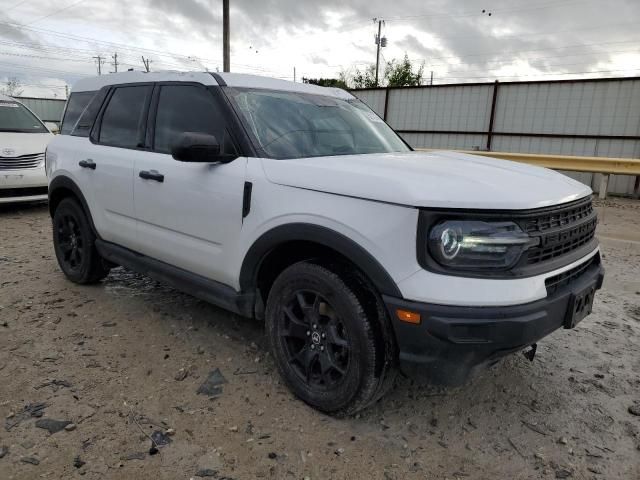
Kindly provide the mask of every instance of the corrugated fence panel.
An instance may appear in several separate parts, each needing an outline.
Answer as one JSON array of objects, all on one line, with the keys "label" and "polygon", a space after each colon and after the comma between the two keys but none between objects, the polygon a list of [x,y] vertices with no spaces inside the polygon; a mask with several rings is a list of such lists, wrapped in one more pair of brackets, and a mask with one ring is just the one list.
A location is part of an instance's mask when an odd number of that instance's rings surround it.
[{"label": "corrugated fence panel", "polygon": [[379,89],[377,90],[362,90],[353,92],[357,97],[374,111],[381,117],[384,117],[385,99],[386,94],[384,90]]},{"label": "corrugated fence panel", "polygon": [[456,134],[422,134],[405,133],[400,135],[405,139],[405,141],[416,148],[445,149],[475,150],[480,146],[486,144],[486,135]]},{"label": "corrugated fence panel", "polygon": [[47,99],[25,98],[15,97],[36,114],[41,120],[59,123],[61,120],[65,104],[65,100],[55,99]]},{"label": "corrugated fence panel", "polygon": [[544,133],[586,135],[621,135],[636,136],[640,135],[640,81],[618,81],[613,80],[606,82],[583,82],[516,84],[500,85],[493,130],[501,132]]},{"label": "corrugated fence panel", "polygon": [[467,131],[473,132],[486,130],[491,109],[492,87],[487,85],[475,86],[461,86],[426,88],[391,89],[389,93],[389,105],[387,111],[387,121],[395,130],[453,130],[462,132]]}]

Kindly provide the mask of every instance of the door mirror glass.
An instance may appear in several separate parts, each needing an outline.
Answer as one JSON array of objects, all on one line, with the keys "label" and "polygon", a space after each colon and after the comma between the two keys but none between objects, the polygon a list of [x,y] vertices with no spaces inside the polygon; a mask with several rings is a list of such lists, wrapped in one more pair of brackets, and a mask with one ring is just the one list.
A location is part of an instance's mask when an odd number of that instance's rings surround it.
[{"label": "door mirror glass", "polygon": [[226,163],[232,161],[237,156],[226,154],[221,154],[221,147],[216,137],[211,134],[192,132],[185,132],[178,135],[177,140],[171,149],[171,153],[174,159],[185,162],[197,162],[206,163],[217,162]]}]

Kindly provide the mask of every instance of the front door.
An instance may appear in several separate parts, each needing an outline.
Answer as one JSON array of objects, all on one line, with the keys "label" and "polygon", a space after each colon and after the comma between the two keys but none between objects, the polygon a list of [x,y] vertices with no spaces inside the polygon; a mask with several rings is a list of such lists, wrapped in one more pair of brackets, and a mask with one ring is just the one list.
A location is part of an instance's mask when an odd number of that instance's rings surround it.
[{"label": "front door", "polygon": [[222,110],[214,94],[204,86],[187,84],[169,84],[156,86],[150,122],[151,150],[137,158],[134,177],[134,192],[138,234],[141,253],[169,264],[229,285],[233,284],[234,276],[229,273],[231,251],[235,248],[242,223],[242,202],[247,159],[242,156],[227,164],[187,162],[176,161],[171,154],[171,149],[180,134],[186,132],[214,134],[224,149],[233,149]]}]

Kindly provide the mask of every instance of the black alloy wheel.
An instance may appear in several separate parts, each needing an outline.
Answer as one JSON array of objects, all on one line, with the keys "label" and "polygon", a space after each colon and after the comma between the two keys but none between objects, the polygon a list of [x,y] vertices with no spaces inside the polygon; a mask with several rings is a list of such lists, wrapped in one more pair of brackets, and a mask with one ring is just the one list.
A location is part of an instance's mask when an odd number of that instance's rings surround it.
[{"label": "black alloy wheel", "polygon": [[319,292],[300,290],[294,293],[282,310],[278,332],[289,362],[294,368],[299,377],[313,388],[324,389],[333,388],[343,380],[348,369],[351,348],[345,325],[329,302]]},{"label": "black alloy wheel", "polygon": [[62,254],[60,260],[64,265],[64,270],[72,272],[78,271],[82,266],[86,247],[77,221],[71,214],[64,214],[56,217],[55,232],[57,243]]}]

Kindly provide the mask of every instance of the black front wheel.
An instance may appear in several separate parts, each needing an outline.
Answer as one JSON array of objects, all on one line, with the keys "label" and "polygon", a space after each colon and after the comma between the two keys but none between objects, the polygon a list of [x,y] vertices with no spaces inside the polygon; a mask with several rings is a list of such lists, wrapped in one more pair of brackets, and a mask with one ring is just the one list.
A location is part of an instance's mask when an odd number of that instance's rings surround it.
[{"label": "black front wheel", "polygon": [[370,296],[355,282],[346,282],[343,276],[321,265],[301,262],[286,269],[276,280],[269,294],[266,311],[267,331],[270,345],[280,372],[288,386],[298,397],[319,410],[336,415],[352,414],[374,402],[383,392],[393,371],[386,346],[389,342],[380,337],[388,333],[382,329],[384,310],[371,308]]},{"label": "black front wheel", "polygon": [[56,208],[53,218],[53,236],[54,248],[59,265],[63,272],[71,281],[81,284],[89,284],[97,282],[106,276],[110,269],[100,256],[95,247],[95,235],[82,208],[74,199],[64,198]]}]

